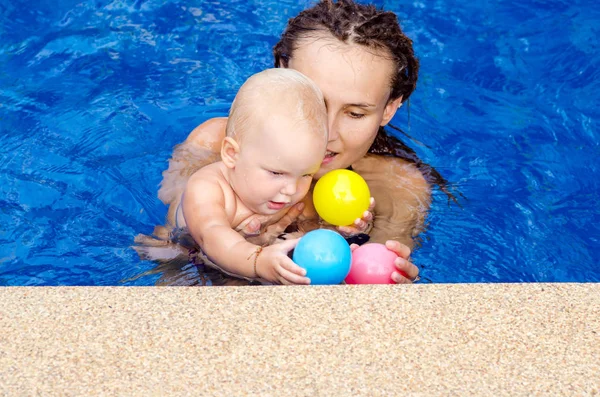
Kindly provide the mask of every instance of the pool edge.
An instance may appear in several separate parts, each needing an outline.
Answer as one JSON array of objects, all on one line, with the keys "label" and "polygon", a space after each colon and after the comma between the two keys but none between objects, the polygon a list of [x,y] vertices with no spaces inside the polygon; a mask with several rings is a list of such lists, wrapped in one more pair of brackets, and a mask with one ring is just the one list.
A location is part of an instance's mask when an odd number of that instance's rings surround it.
[{"label": "pool edge", "polygon": [[0,347],[0,394],[111,394],[311,395],[480,394],[591,394],[600,392],[600,284],[571,283],[533,284],[446,284],[403,286],[261,287],[8,287],[0,289]]}]

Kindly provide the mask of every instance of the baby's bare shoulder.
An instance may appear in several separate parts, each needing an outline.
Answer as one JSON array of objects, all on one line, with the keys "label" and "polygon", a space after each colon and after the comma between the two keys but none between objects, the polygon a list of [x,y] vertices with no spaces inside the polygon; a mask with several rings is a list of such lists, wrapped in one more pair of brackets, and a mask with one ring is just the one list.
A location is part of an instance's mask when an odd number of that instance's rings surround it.
[{"label": "baby's bare shoulder", "polygon": [[230,224],[235,224],[238,217],[240,208],[237,197],[224,175],[221,162],[217,162],[204,167],[193,174],[190,178],[187,184],[184,195],[184,202],[188,203],[192,205],[206,216],[214,210],[218,208],[223,210]]},{"label": "baby's bare shoulder", "polygon": [[218,196],[228,200],[233,195],[233,191],[222,171],[222,162],[217,162],[203,167],[194,173],[189,180],[186,187],[186,195],[191,194],[204,198],[210,199],[210,196]]}]

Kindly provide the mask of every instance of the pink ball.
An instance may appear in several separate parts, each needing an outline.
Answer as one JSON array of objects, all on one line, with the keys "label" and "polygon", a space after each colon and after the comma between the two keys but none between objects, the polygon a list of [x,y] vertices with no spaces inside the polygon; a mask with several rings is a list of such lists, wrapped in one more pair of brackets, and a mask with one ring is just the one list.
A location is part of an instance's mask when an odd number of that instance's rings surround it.
[{"label": "pink ball", "polygon": [[395,284],[390,275],[397,269],[393,262],[398,256],[392,251],[388,250],[383,244],[375,243],[369,243],[361,246],[353,251],[350,271],[344,282],[348,284]]}]

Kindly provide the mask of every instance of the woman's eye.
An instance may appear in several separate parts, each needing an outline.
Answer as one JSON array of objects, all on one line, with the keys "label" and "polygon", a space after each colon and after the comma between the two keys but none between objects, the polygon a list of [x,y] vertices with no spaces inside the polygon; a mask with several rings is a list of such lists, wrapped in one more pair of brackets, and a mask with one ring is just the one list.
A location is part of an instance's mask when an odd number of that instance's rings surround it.
[{"label": "woman's eye", "polygon": [[364,114],[352,112],[349,112],[350,117],[357,119],[363,118],[366,115]]},{"label": "woman's eye", "polygon": [[312,178],[314,174],[307,174],[303,175],[303,177],[307,177]]}]

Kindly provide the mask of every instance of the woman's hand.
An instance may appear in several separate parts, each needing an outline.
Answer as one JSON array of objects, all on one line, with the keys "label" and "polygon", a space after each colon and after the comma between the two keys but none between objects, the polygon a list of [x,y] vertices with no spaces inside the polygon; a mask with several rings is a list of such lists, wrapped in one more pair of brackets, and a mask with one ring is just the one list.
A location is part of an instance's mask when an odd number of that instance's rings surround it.
[{"label": "woman's hand", "polygon": [[373,218],[373,214],[372,212],[375,206],[375,201],[372,196],[370,199],[370,204],[368,210],[363,213],[362,218],[358,218],[355,220],[353,225],[347,226],[341,226],[337,227],[338,232],[345,237],[350,237],[359,234],[364,233],[368,233],[372,226]]},{"label": "woman's hand", "polygon": [[[392,280],[398,284],[409,284],[418,281],[419,270],[409,259],[411,251],[407,246],[397,241],[389,240],[385,244],[387,249],[394,252],[398,257],[393,261],[398,271],[394,271],[391,276]],[[353,244],[349,247],[353,251],[359,247],[357,244]]]},{"label": "woman's hand", "polygon": [[237,230],[250,242],[259,245],[268,245],[273,243],[281,233],[282,234],[289,225],[296,221],[304,209],[304,203],[300,202],[293,206],[289,210],[280,220],[273,224],[268,226],[264,231],[261,231],[262,223],[261,225],[260,215],[253,218],[243,226],[241,230]]},{"label": "woman's hand", "polygon": [[305,285],[310,284],[310,279],[306,277],[306,270],[295,263],[288,256],[288,252],[292,250],[297,244],[300,239],[292,239],[263,248],[257,259],[256,268],[257,275],[264,280],[271,282],[288,285],[298,284]]}]

